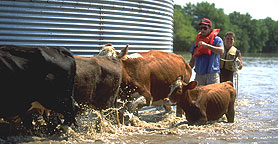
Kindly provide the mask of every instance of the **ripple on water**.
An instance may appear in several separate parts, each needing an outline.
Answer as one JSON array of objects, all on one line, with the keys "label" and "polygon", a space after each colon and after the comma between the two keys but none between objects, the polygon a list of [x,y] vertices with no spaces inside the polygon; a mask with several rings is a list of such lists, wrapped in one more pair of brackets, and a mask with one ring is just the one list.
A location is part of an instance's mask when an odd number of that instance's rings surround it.
[{"label": "ripple on water", "polygon": [[97,126],[97,122],[101,115],[98,111],[89,110],[78,117],[78,122],[80,126],[77,128],[72,128],[67,135],[47,137],[41,136],[20,136],[10,137],[6,139],[0,139],[0,143],[5,142],[16,143],[20,142],[33,143],[222,143],[276,143],[278,140],[278,117],[277,113],[278,109],[278,81],[277,72],[278,58],[274,57],[265,57],[261,58],[255,57],[243,57],[244,67],[239,73],[239,90],[235,106],[235,123],[225,123],[226,119],[225,116],[218,121],[207,124],[208,125],[196,126],[188,125],[185,117],[176,117],[174,112],[165,114],[163,110],[158,110],[152,107],[152,109],[141,111],[139,114],[140,117],[134,117],[132,120],[133,126],[118,125],[113,121],[103,119],[98,124],[102,126],[100,130]]},{"label": "ripple on water", "polygon": [[[80,126],[77,128],[72,128],[73,131],[66,133],[68,134],[58,138],[52,137],[17,137],[17,141],[29,141],[29,143],[47,142],[56,143],[126,143],[130,142],[135,143],[139,143],[143,140],[147,143],[155,139],[158,142],[163,143],[167,141],[183,142],[185,140],[196,142],[211,142],[213,141],[221,143],[241,141],[249,141],[250,133],[257,137],[256,140],[261,139],[266,136],[258,135],[260,129],[265,125],[264,122],[257,122],[253,121],[237,110],[234,123],[226,123],[226,118],[224,117],[217,122],[213,122],[206,125],[198,126],[188,125],[185,117],[176,117],[174,112],[166,113],[162,110],[145,111],[140,113],[139,117],[135,117],[131,120],[133,125],[132,126],[120,125],[116,125],[114,121],[104,119],[99,123],[101,126],[101,132],[97,131],[96,121],[100,118],[101,114],[98,111],[90,110],[78,117],[78,122]],[[245,105],[248,105],[249,100],[245,99],[237,101],[236,109]],[[274,136],[276,129],[270,129],[271,125],[266,131],[271,131]],[[157,137],[153,139],[145,139],[151,136]]]}]

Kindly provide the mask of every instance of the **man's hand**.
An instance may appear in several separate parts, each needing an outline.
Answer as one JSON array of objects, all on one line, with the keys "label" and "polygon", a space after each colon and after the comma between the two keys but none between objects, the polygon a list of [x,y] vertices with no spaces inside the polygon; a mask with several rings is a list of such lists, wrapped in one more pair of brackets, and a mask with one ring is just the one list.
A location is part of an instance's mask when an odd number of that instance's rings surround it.
[{"label": "man's hand", "polygon": [[202,41],[199,41],[198,43],[198,47],[201,46],[207,47],[208,44]]},{"label": "man's hand", "polygon": [[215,53],[220,55],[224,53],[224,47],[220,46],[214,46],[209,44],[202,41],[199,41],[198,44],[198,46],[202,46],[207,48],[211,50]]}]

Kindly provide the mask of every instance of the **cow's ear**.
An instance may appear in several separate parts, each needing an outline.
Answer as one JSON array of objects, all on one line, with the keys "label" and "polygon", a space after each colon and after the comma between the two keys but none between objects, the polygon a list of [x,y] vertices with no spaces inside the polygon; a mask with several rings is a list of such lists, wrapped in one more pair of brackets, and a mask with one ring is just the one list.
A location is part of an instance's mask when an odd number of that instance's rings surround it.
[{"label": "cow's ear", "polygon": [[176,78],[176,80],[180,80],[183,81],[183,77],[184,76],[180,75]]},{"label": "cow's ear", "polygon": [[198,82],[196,81],[191,81],[187,86],[188,89],[194,89],[198,84]]},{"label": "cow's ear", "polygon": [[179,86],[178,91],[177,89],[177,93],[181,95],[183,92],[182,86]]},{"label": "cow's ear", "polygon": [[112,46],[112,43],[108,43],[106,44],[104,45],[106,46]]},{"label": "cow's ear", "polygon": [[129,47],[128,49],[129,44],[126,44],[126,47],[120,50],[122,51],[116,56],[120,59],[129,53],[128,52]]}]

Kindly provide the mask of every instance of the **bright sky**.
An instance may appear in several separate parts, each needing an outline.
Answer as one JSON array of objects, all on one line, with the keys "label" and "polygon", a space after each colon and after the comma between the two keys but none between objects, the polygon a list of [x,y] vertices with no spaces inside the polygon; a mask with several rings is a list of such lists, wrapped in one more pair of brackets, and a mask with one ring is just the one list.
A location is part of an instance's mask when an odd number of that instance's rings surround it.
[{"label": "bright sky", "polygon": [[214,3],[216,8],[223,8],[225,14],[228,14],[234,12],[234,11],[239,12],[242,14],[244,14],[248,13],[255,19],[264,19],[267,17],[269,17],[276,21],[278,21],[278,0],[174,0],[174,4],[183,5],[190,2],[193,4],[197,4],[197,2],[201,2],[206,1],[209,3]]}]

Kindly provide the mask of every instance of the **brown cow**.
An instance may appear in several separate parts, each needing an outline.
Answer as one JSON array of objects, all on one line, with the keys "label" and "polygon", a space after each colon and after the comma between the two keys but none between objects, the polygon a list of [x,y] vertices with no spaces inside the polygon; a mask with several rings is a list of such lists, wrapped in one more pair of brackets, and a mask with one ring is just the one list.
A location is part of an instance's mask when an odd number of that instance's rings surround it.
[{"label": "brown cow", "polygon": [[234,105],[236,97],[236,92],[231,81],[203,86],[197,86],[197,81],[193,81],[188,84],[184,82],[182,77],[178,77],[172,86],[169,96],[170,103],[175,103],[182,108],[185,112],[187,120],[189,124],[204,124],[208,121],[212,121],[217,120],[225,114],[227,118],[228,122],[234,122],[234,117],[235,113],[234,109]]},{"label": "brown cow", "polygon": [[122,68],[123,72],[123,76],[120,95],[122,99],[126,100],[130,100],[135,99],[130,105],[129,111],[134,112],[144,106],[157,105],[162,105],[158,102],[166,98],[170,90],[170,86],[174,80],[175,81],[177,76],[182,75],[185,79],[185,81],[189,82],[192,73],[192,69],[182,56],[171,53],[160,51],[153,50],[146,52],[141,52],[127,55],[121,59]]},{"label": "brown cow", "polygon": [[127,52],[128,46],[121,51],[123,52],[119,54],[118,57],[106,56],[99,56],[87,57],[75,56],[76,64],[76,69],[75,88],[74,97],[79,104],[86,104],[92,106],[96,109],[104,109],[109,108],[114,106],[115,102],[119,92],[119,88],[122,80],[122,68],[119,59],[123,57]]}]

